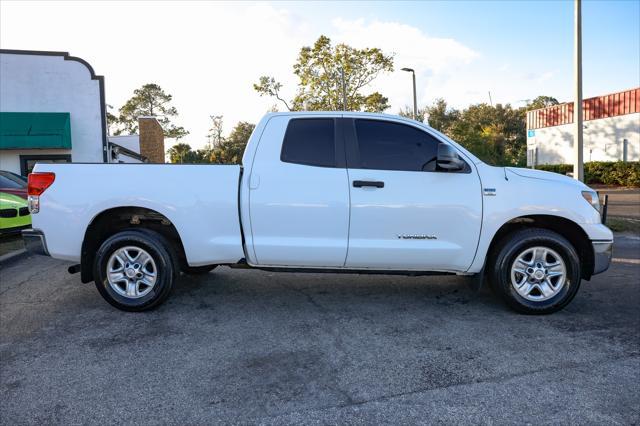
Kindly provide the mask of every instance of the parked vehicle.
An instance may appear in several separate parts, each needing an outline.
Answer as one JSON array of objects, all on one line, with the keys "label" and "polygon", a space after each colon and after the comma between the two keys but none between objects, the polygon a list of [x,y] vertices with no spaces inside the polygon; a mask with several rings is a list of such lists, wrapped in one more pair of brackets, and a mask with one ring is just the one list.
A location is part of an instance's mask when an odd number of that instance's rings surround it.
[{"label": "parked vehicle", "polygon": [[513,309],[526,313],[553,313],[572,301],[582,281],[609,268],[613,239],[612,232],[602,223],[598,195],[582,183],[557,174],[526,169],[488,166],[449,138],[419,122],[379,113],[269,113],[256,127],[245,150],[242,166],[210,165],[154,165],[38,164],[29,178],[29,201],[33,216],[33,229],[22,233],[31,249],[80,264],[70,268],[70,272],[80,271],[83,283],[94,280],[101,295],[116,308],[132,311],[151,309],[167,298],[179,272],[204,273],[219,265],[286,271],[473,275],[486,278]]},{"label": "parked vehicle", "polygon": [[27,179],[24,177],[14,173],[8,171],[0,170],[0,192],[12,194],[20,197],[26,200],[27,198]]},{"label": "parked vehicle", "polygon": [[0,192],[0,234],[5,235],[20,232],[22,229],[29,228],[31,224],[31,217],[26,200],[15,195],[2,192]]}]

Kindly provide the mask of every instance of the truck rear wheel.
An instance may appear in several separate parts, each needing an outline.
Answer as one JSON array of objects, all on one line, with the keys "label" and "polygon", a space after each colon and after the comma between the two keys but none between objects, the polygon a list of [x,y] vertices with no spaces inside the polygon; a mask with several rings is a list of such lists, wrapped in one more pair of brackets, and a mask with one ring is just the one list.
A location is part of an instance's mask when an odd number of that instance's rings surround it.
[{"label": "truck rear wheel", "polygon": [[531,228],[515,232],[504,239],[498,248],[491,270],[492,285],[510,307],[519,312],[527,314],[548,314],[558,311],[570,303],[577,293],[581,282],[580,261],[575,249],[568,240],[556,233],[545,229]]},{"label": "truck rear wheel", "polygon": [[154,308],[160,304],[168,297],[178,273],[176,258],[166,240],[156,232],[144,229],[122,231],[110,237],[103,242],[96,254],[94,266],[94,274],[96,287],[104,299],[116,308],[126,311],[142,311]]}]

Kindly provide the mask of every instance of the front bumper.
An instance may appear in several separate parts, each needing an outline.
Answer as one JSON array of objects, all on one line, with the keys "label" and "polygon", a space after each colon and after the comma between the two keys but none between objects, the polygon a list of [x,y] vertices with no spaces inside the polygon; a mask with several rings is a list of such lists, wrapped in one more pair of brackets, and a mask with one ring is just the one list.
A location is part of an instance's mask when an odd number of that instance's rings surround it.
[{"label": "front bumper", "polygon": [[31,225],[26,225],[22,226],[18,226],[10,228],[0,228],[0,235],[9,235],[20,234],[22,230],[28,229]]},{"label": "front bumper", "polygon": [[593,250],[594,254],[594,266],[593,275],[606,271],[609,267],[612,259],[613,241],[592,241]]},{"label": "front bumper", "polygon": [[28,252],[33,254],[44,255],[49,256],[45,237],[42,231],[34,229],[27,229],[22,231],[22,235],[25,246]]}]

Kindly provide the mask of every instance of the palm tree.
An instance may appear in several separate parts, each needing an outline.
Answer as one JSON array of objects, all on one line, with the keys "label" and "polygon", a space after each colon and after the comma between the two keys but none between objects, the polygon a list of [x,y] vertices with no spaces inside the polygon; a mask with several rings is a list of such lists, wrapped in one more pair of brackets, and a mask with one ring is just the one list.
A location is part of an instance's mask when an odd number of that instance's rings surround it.
[{"label": "palm tree", "polygon": [[183,143],[178,143],[167,150],[170,158],[171,163],[182,163],[185,156],[192,150],[189,144]]}]

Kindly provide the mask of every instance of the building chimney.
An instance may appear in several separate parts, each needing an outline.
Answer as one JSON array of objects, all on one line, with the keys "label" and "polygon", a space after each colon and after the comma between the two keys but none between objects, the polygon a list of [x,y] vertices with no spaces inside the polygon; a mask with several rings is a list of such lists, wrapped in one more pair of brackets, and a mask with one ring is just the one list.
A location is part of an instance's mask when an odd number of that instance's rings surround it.
[{"label": "building chimney", "polygon": [[155,117],[138,117],[139,133],[139,138],[140,154],[148,158],[148,162],[153,163],[165,163],[164,138],[163,129]]}]

